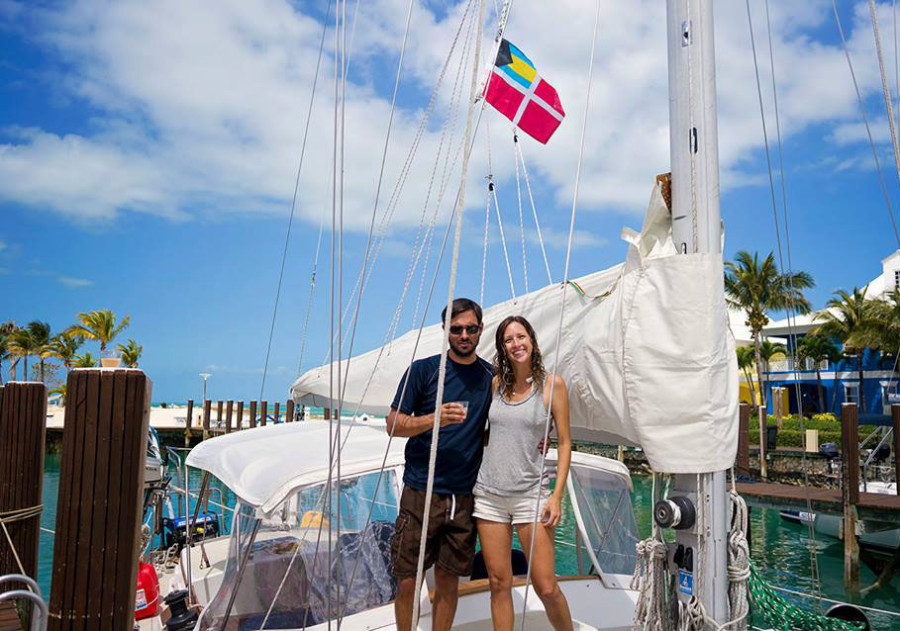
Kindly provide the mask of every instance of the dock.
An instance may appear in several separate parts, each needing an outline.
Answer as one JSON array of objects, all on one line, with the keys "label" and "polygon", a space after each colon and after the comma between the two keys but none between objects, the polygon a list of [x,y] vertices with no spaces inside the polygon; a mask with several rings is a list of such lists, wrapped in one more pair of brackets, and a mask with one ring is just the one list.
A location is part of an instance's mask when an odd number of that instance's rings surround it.
[{"label": "dock", "polygon": [[[760,482],[761,483],[737,483],[737,490],[740,495],[753,500],[754,504],[775,509],[801,508],[805,510],[808,505],[814,512],[838,515],[843,515],[842,491],[838,489],[810,488],[792,485]],[[892,495],[860,492],[859,501],[856,506],[861,519],[900,524],[900,496]]]}]

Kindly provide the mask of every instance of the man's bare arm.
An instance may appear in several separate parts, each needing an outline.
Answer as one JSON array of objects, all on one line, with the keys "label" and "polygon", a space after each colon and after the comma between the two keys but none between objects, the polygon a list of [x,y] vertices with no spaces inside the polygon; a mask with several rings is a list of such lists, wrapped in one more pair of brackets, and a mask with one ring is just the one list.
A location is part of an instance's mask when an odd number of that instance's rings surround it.
[{"label": "man's bare arm", "polygon": [[[392,408],[386,420],[386,431],[394,436],[401,437],[412,437],[432,429],[434,422],[434,414],[419,416],[408,415]],[[453,403],[446,403],[442,405],[441,427],[463,422],[465,418],[465,413],[460,406]]]}]

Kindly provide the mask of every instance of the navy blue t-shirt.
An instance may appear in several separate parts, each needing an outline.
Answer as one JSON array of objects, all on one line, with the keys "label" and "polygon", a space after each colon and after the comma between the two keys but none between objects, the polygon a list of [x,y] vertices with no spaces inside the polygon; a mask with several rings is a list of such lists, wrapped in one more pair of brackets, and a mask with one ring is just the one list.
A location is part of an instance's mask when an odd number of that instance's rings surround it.
[{"label": "navy blue t-shirt", "polygon": [[[480,467],[483,451],[483,435],[491,400],[491,383],[493,372],[490,363],[478,357],[473,364],[459,364],[448,357],[443,398],[443,402],[468,401],[468,410],[465,422],[440,428],[433,492],[441,494],[471,494]],[[392,406],[404,414],[421,416],[433,413],[436,407],[437,390],[441,355],[414,361],[408,370],[409,382],[403,395],[405,374],[398,387]],[[408,439],[405,450],[406,463],[403,483],[419,491],[426,490],[432,430],[427,431]]]}]

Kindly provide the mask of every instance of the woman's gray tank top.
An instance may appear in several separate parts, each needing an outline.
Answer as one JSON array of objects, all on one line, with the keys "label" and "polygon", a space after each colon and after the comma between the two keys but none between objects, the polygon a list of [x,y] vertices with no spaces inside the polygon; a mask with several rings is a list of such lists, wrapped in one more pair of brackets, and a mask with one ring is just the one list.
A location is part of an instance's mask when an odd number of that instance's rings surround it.
[{"label": "woman's gray tank top", "polygon": [[522,401],[513,403],[508,401],[498,392],[494,393],[488,417],[490,436],[488,444],[485,449],[475,488],[491,493],[502,495],[533,491],[541,481],[541,455],[538,449],[539,442],[543,436],[546,422],[546,411],[543,395],[543,388],[535,384],[530,395]]}]

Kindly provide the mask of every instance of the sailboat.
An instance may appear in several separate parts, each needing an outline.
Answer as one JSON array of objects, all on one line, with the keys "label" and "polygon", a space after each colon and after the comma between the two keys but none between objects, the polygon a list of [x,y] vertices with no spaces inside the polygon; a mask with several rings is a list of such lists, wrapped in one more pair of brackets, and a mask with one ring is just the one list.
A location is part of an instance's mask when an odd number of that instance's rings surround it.
[{"label": "sailboat", "polygon": [[[733,465],[737,447],[738,371],[723,289],[722,233],[719,204],[712,0],[686,3],[668,0],[668,20],[672,173],[654,180],[642,230],[622,232],[630,247],[625,261],[611,268],[551,285],[484,310],[486,328],[478,354],[490,360],[492,332],[504,315],[526,313],[542,343],[549,370],[567,378],[574,438],[641,447],[656,474],[667,476],[667,490],[654,489],[659,502],[652,544],[640,547],[629,495],[631,483],[627,469],[615,460],[575,452],[567,486],[577,524],[574,542],[583,572],[559,581],[569,601],[576,628],[614,630],[669,624],[671,616],[681,617],[682,628],[746,627],[748,569],[729,575],[728,529],[740,540],[740,524],[732,524],[725,472]],[[403,439],[391,438],[379,421],[357,420],[361,414],[384,415],[404,370],[414,359],[440,353],[447,343],[440,323],[410,331],[381,348],[315,368],[299,378],[290,389],[296,402],[337,411],[337,420],[261,427],[204,441],[187,456],[186,464],[220,480],[238,497],[231,534],[184,547],[177,567],[162,579],[181,601],[180,611],[201,629],[330,629],[333,622],[350,629],[394,628],[392,601],[396,587],[390,572],[389,542],[397,512],[403,463]],[[461,585],[456,626],[471,630],[491,628],[488,584],[475,575]],[[530,594],[527,573],[515,586],[514,600],[520,623],[532,628],[549,628],[539,599]],[[429,629],[432,579],[426,573],[420,590],[418,628]],[[669,528],[676,542],[667,545],[661,533]],[[552,450],[545,461],[551,470],[556,456]],[[149,620],[145,628],[158,628],[162,620]],[[469,124],[477,103],[469,105]]]}]

